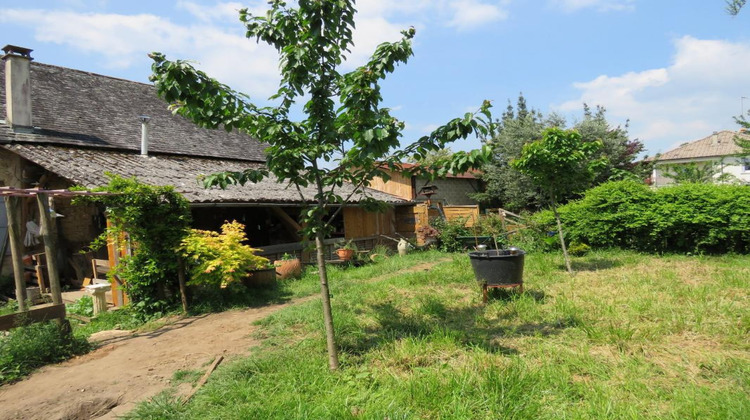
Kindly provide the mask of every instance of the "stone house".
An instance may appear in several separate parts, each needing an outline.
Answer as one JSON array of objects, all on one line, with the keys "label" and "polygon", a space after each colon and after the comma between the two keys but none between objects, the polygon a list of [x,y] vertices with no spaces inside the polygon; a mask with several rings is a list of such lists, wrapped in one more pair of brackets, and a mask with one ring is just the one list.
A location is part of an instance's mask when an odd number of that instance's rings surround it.
[{"label": "stone house", "polygon": [[[286,251],[299,253],[301,249],[298,220],[299,210],[313,200],[313,188],[297,189],[270,177],[257,184],[204,189],[197,179],[202,175],[229,170],[240,170],[265,165],[265,145],[242,133],[202,129],[183,117],[172,114],[151,85],[35,62],[30,55],[32,50],[6,45],[0,75],[0,123],[0,186],[23,188],[65,189],[75,185],[91,188],[107,184],[106,172],[133,178],[152,185],[172,185],[190,201],[195,228],[216,230],[226,219],[244,222],[252,246],[263,248],[270,256]],[[358,200],[367,195],[391,204],[395,207],[414,205],[409,200],[371,189],[359,191],[338,216],[336,237],[369,239],[395,232],[394,211],[372,214],[356,206]],[[102,231],[106,221],[99,207],[74,205],[68,200],[54,200],[55,211],[64,216],[57,219],[60,243],[69,262]],[[24,222],[38,220],[34,205],[30,204],[23,209]],[[0,251],[5,243],[4,215],[0,211]],[[346,184],[341,191],[346,195],[355,188]],[[7,273],[9,263],[1,269]]]}]

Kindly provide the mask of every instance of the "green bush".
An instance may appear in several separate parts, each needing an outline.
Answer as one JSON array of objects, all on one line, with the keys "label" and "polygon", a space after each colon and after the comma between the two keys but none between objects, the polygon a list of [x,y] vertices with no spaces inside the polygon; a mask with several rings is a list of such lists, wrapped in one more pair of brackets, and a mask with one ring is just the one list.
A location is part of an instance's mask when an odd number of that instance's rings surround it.
[{"label": "green bush", "polygon": [[268,259],[254,254],[259,250],[244,244],[247,240],[244,224],[234,221],[224,223],[221,228],[221,233],[210,231],[192,229],[182,242],[181,249],[182,254],[186,259],[189,267],[190,275],[189,285],[226,286],[230,283],[239,281],[248,276],[250,271],[268,267],[270,263]]},{"label": "green bush", "polygon": [[106,244],[108,237],[116,237],[127,234],[134,244],[132,256],[123,258],[115,269],[114,274],[126,280],[126,288],[134,309],[143,320],[154,315],[163,314],[178,302],[179,290],[177,278],[178,264],[176,251],[182,240],[187,234],[191,219],[188,201],[170,186],[152,186],[141,183],[136,178],[124,178],[107,173],[110,178],[109,184],[96,190],[110,192],[115,194],[80,198],[75,201],[92,201],[106,206],[108,219],[112,222],[112,226],[92,244],[93,249]]},{"label": "green bush", "polygon": [[12,329],[7,336],[0,336],[0,384],[16,380],[28,374],[37,368],[47,364],[63,361],[73,356],[87,352],[90,344],[83,338],[76,337],[63,331],[53,322],[33,324]]},{"label": "green bush", "polygon": [[[604,184],[586,192],[583,198],[559,208],[567,239],[596,248],[618,247],[653,252],[690,252],[703,253],[750,252],[750,189],[744,186],[700,184],[682,184],[653,190],[646,186],[633,181],[618,181]],[[554,219],[550,210],[535,214],[534,221],[556,232]]]},{"label": "green bush", "polygon": [[438,232],[439,247],[441,251],[448,252],[458,252],[463,251],[463,245],[457,238],[460,236],[468,236],[473,235],[469,228],[465,227],[466,219],[464,218],[457,218],[449,221],[441,218],[431,220],[430,225],[435,228]]}]

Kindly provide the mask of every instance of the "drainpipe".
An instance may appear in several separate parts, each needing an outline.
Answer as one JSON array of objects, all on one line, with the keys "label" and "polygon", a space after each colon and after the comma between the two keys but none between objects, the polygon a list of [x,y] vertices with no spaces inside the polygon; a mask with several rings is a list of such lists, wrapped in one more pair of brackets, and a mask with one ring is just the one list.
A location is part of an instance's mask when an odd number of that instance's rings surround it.
[{"label": "drainpipe", "polygon": [[141,122],[141,156],[148,156],[148,124],[150,120],[150,117],[142,114],[139,118]]}]

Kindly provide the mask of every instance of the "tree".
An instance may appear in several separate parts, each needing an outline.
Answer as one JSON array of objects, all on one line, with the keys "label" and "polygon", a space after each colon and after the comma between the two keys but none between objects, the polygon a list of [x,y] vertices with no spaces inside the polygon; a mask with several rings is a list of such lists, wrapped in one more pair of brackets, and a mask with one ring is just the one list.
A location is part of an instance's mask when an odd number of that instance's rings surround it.
[{"label": "tree", "polygon": [[579,192],[588,185],[598,169],[606,163],[603,159],[591,160],[592,156],[602,147],[602,141],[588,142],[583,141],[580,133],[574,130],[563,130],[559,128],[548,128],[542,134],[542,139],[527,144],[522,148],[521,156],[510,163],[513,168],[528,176],[535,185],[544,191],[552,207],[557,223],[559,237],[568,273],[573,273],[568,254],[561,222],[557,209],[559,198],[573,192]]},{"label": "tree", "polygon": [[443,148],[438,150],[429,152],[419,160],[414,160],[413,163],[423,165],[430,165],[434,166],[435,163],[439,161],[443,161],[452,157],[453,151],[449,148]]},{"label": "tree", "polygon": [[[523,146],[534,141],[541,139],[543,130],[552,127],[564,128],[568,125],[564,118],[554,113],[546,117],[541,112],[527,108],[525,97],[520,93],[515,109],[510,103],[502,118],[498,123],[497,134],[486,142],[493,148],[493,160],[484,166],[482,178],[487,186],[485,192],[473,195],[476,200],[492,203],[511,210],[532,209],[540,209],[546,200],[546,193],[537,189],[529,177],[519,172],[510,165],[511,161],[520,157]],[[607,164],[602,166],[590,183],[589,187],[611,180],[632,179],[641,181],[649,175],[651,162],[637,164],[636,160],[644,148],[643,143],[636,139],[629,139],[627,127],[611,126],[607,120],[605,108],[598,106],[593,110],[585,103],[583,107],[584,112],[583,119],[572,127],[580,133],[583,142],[602,141],[602,147],[590,158],[597,161],[606,156]],[[572,194],[560,197],[560,201],[566,201]]]},{"label": "tree", "polygon": [[580,133],[583,141],[588,142],[600,140],[603,146],[591,157],[596,160],[606,158],[607,163],[596,174],[592,182],[594,186],[608,181],[628,179],[642,181],[650,175],[652,170],[651,161],[642,160],[637,162],[638,156],[645,148],[644,144],[638,139],[630,139],[628,132],[628,122],[623,126],[611,126],[606,119],[606,108],[597,105],[593,112],[585,102],[583,106],[584,114],[583,119],[574,125],[573,129]]},{"label": "tree", "polygon": [[740,11],[745,4],[747,0],[728,0],[726,1],[727,5],[726,8],[727,12],[734,16],[736,16]]},{"label": "tree", "polygon": [[[338,361],[322,241],[331,231],[330,221],[356,193],[367,194],[364,189],[375,175],[388,180],[386,169],[410,158],[418,160],[456,140],[472,135],[486,135],[490,129],[490,103],[485,101],[476,113],[468,113],[451,121],[404,147],[399,144],[405,124],[392,116],[389,109],[379,107],[382,100],[379,83],[399,64],[404,64],[412,54],[413,28],[402,32],[403,38],[397,42],[380,44],[367,63],[349,73],[340,73],[339,69],[351,47],[355,10],[351,1],[299,0],[297,8],[289,8],[283,0],[272,0],[266,16],[252,16],[247,9],[240,10],[240,18],[247,30],[247,36],[275,47],[280,56],[281,81],[277,92],[271,99],[279,102],[277,106],[260,107],[253,104],[249,96],[236,92],[182,61],[168,61],[161,53],[153,53],[152,78],[161,97],[171,104],[175,111],[204,127],[242,131],[268,144],[265,168],[214,174],[205,179],[205,184],[224,186],[235,183],[256,182],[271,175],[295,188],[314,186],[316,192],[313,203],[302,214],[305,236],[315,240],[330,369],[337,369]],[[487,150],[454,153],[449,160],[439,160],[432,166],[421,167],[416,170],[425,177],[463,172],[485,161]],[[291,115],[297,100],[305,100],[300,109],[305,119],[293,121]],[[371,209],[383,208],[384,204],[368,197],[361,202]],[[344,197],[339,190],[344,183],[354,184],[356,191]],[[336,167],[326,168],[325,162],[333,163]]]}]

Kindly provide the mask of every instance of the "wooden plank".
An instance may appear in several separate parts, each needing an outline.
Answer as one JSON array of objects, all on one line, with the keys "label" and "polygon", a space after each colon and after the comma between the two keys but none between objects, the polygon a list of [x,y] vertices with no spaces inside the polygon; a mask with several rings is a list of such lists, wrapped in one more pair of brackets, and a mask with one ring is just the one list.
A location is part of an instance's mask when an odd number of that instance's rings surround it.
[{"label": "wooden plank", "polygon": [[292,234],[297,240],[301,240],[299,232],[303,229],[300,225],[282,209],[278,207],[270,207],[271,210],[281,221],[288,233]]},{"label": "wooden plank", "polygon": [[197,384],[185,398],[183,401],[183,404],[187,403],[193,396],[207,381],[212,372],[216,369],[219,364],[223,359],[223,355],[218,355],[202,377]]},{"label": "wooden plank", "polygon": [[5,202],[9,236],[16,291],[16,296],[20,311],[26,310],[26,302],[24,272],[22,257],[24,249],[21,234],[21,217],[20,213],[21,207],[21,199],[17,197],[5,197]]},{"label": "wooden plank", "polygon": [[36,197],[40,215],[41,229],[43,242],[46,255],[46,263],[49,276],[49,282],[53,303],[58,304],[62,304],[62,298],[59,273],[57,262],[57,253],[58,243],[56,223],[50,214],[49,198],[46,193],[39,193]]},{"label": "wooden plank", "polygon": [[12,314],[0,316],[0,331],[5,331],[16,327],[23,323],[35,323],[55,319],[65,319],[66,313],[65,304],[53,304],[55,303],[36,306],[27,311],[19,312]]}]

